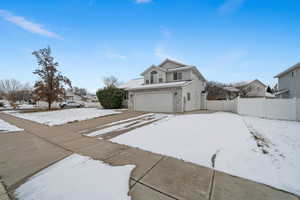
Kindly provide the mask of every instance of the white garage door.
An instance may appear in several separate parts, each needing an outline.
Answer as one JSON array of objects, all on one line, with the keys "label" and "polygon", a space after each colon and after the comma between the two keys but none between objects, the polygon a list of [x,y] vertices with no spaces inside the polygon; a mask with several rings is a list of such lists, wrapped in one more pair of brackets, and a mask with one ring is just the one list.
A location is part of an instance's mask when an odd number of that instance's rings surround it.
[{"label": "white garage door", "polygon": [[137,111],[159,112],[173,112],[173,98],[172,93],[168,92],[163,92],[165,93],[136,93],[134,99],[134,109]]}]

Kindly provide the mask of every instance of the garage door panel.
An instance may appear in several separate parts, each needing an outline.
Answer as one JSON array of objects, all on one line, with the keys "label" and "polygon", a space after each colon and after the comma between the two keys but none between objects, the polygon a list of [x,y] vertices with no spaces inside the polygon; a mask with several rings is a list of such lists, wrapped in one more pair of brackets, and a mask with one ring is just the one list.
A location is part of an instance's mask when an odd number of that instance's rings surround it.
[{"label": "garage door panel", "polygon": [[136,93],[134,98],[134,102],[135,110],[138,111],[158,112],[173,112],[173,98],[172,93],[168,92],[169,93]]}]

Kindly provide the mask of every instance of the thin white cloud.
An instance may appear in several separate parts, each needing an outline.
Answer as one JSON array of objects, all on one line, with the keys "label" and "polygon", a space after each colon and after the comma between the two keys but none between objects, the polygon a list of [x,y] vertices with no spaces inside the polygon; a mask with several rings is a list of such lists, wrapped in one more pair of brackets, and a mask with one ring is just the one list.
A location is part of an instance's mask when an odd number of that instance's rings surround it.
[{"label": "thin white cloud", "polygon": [[127,58],[126,56],[122,55],[119,54],[115,52],[110,49],[107,49],[104,54],[104,58],[105,57],[109,59],[114,59],[123,60]]},{"label": "thin white cloud", "polygon": [[16,25],[27,31],[41,35],[54,38],[61,38],[59,35],[53,32],[49,31],[42,27],[44,26],[30,21],[21,16],[17,16],[5,10],[0,10],[0,17],[4,18],[3,19]]},{"label": "thin white cloud", "polygon": [[246,1],[244,0],[225,0],[223,4],[218,8],[218,12],[221,14],[228,14],[233,12],[239,8],[241,7],[241,5]]},{"label": "thin white cloud", "polygon": [[136,3],[149,3],[153,0],[135,0]]}]

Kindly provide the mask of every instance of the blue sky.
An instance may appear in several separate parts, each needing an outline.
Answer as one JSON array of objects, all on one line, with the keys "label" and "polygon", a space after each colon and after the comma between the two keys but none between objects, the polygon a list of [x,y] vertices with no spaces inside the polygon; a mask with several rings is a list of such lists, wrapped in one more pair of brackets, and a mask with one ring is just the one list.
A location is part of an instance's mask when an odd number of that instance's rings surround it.
[{"label": "blue sky", "polygon": [[233,82],[257,78],[268,84],[274,84],[276,81],[273,76],[290,66],[300,61],[300,0],[169,0],[51,0],[46,1],[26,0],[2,0],[0,4],[0,79],[13,78],[33,84],[36,78],[31,72],[37,68],[36,60],[30,52],[50,45],[53,51],[53,55],[60,64],[59,69],[70,78],[75,86],[84,87],[93,92],[102,85],[102,77],[113,75],[124,81],[138,77],[141,72],[152,64],[158,64],[167,57],[195,66],[202,72],[206,79],[223,82]]}]

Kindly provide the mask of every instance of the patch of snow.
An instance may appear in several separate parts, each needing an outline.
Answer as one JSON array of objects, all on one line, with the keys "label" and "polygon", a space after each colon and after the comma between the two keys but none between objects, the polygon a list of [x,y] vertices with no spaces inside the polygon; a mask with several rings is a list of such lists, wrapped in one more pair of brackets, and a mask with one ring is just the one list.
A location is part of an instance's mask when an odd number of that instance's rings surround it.
[{"label": "patch of snow", "polygon": [[[162,114],[156,114],[152,115],[146,114],[146,117],[140,118],[136,118],[138,119],[129,122],[115,125],[87,134],[85,135],[88,136],[93,137],[116,131],[126,130],[140,126],[142,126],[142,125],[166,118],[168,117],[168,115]],[[122,122],[127,121],[125,120],[121,120]],[[133,119],[132,117],[131,119]],[[116,123],[115,121],[114,123]]]},{"label": "patch of snow", "polygon": [[23,131],[23,129],[21,129],[15,126],[10,124],[11,123],[8,123],[0,119],[0,133],[14,132]]},{"label": "patch of snow", "polygon": [[123,89],[127,89],[134,88],[140,86],[144,84],[144,78],[136,78],[138,79],[133,79],[129,81],[124,84],[120,85],[119,88]]},{"label": "patch of snow", "polygon": [[223,87],[223,89],[231,92],[239,92],[240,90],[234,87]]},{"label": "patch of snow", "polygon": [[[294,193],[300,194],[300,133],[300,123],[274,120],[268,120],[256,118],[244,118],[239,115],[219,112],[220,113],[206,114],[179,115],[171,118],[158,124],[152,124],[136,129],[112,139],[111,141],[132,146],[157,153],[167,155],[209,167],[213,167],[212,159],[214,162],[214,168],[221,171],[262,183],[284,190]],[[248,128],[249,126],[254,128],[259,134],[267,137],[266,141],[270,141],[270,146],[275,149],[270,151],[270,153],[263,153]],[[274,153],[277,151],[282,153]],[[272,146],[273,143],[276,147]],[[280,155],[283,154],[284,158]]]},{"label": "patch of snow", "polygon": [[265,96],[268,97],[275,98],[276,96],[274,94],[267,92],[265,92]]},{"label": "patch of snow", "polygon": [[16,198],[22,200],[52,200],[56,199],[63,200],[68,200],[72,199],[81,200],[90,199],[113,200],[121,199],[124,200],[130,200],[131,198],[127,195],[128,191],[130,173],[134,166],[130,165],[114,167],[105,164],[100,161],[94,160],[88,157],[77,154],[74,154],[43,170],[31,178],[21,186],[16,189],[15,194]]},{"label": "patch of snow", "polygon": [[140,115],[136,117],[129,118],[124,120],[120,120],[112,123],[106,124],[98,127],[96,128],[101,128],[114,125],[119,124],[126,122],[135,120],[140,119],[146,117],[152,116],[154,113],[150,113],[148,114]]},{"label": "patch of snow", "polygon": [[250,130],[259,134],[263,137],[267,144],[267,147],[265,147],[267,154],[263,158],[261,163],[256,162],[257,164],[257,168],[261,168],[261,173],[265,173],[268,177],[268,180],[263,180],[259,181],[285,190],[296,194],[300,195],[300,133],[300,123],[291,121],[271,120],[252,117],[244,117],[245,122]]},{"label": "patch of snow", "polygon": [[93,137],[107,133],[115,131],[122,130],[124,127],[129,126],[135,123],[136,122],[127,122],[127,123],[115,125],[110,127],[106,128],[96,131],[86,134],[84,135],[91,137]]},{"label": "patch of snow", "polygon": [[[17,102],[16,106],[17,104],[17,110],[30,109],[36,108],[36,107],[35,105],[27,104],[18,104]],[[5,103],[4,107],[0,107],[0,110],[12,110],[13,108],[9,103]]]},{"label": "patch of snow", "polygon": [[26,113],[22,113],[6,111],[4,112],[14,116],[17,117],[33,121],[50,126],[59,125],[60,125],[76,121],[80,121],[84,120],[91,119],[108,115],[118,114],[121,113],[114,110],[110,110],[93,108],[78,108],[74,109],[67,109],[52,111],[40,112]]}]

